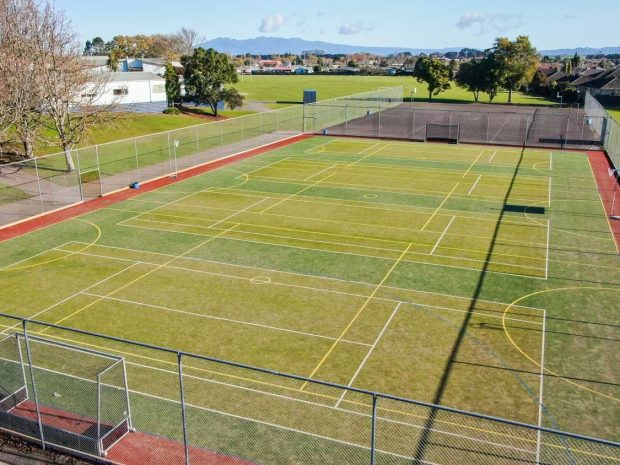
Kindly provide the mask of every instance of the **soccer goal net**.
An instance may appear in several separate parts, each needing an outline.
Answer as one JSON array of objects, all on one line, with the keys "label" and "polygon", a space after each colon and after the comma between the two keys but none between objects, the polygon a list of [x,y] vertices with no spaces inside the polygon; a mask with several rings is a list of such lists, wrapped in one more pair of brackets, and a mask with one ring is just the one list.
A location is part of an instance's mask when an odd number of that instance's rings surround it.
[{"label": "soccer goal net", "polygon": [[460,124],[447,124],[427,123],[426,128],[425,141],[437,141],[453,143],[458,143],[460,135]]},{"label": "soccer goal net", "polygon": [[49,445],[93,456],[105,456],[108,449],[131,430],[131,419],[124,358],[114,356],[33,336],[26,337],[19,332],[0,341],[0,405],[0,429],[34,439],[45,445]]}]

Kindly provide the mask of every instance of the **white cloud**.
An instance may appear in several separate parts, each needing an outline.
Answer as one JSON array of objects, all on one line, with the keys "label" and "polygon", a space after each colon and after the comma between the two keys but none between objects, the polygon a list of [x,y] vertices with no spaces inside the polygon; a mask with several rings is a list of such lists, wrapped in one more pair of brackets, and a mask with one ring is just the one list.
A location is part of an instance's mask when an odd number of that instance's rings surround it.
[{"label": "white cloud", "polygon": [[521,15],[515,14],[507,14],[503,13],[491,14],[474,13],[461,16],[456,25],[461,31],[464,31],[473,28],[478,28],[478,34],[484,34],[490,32],[502,33],[512,29],[520,27],[523,23]]},{"label": "white cloud", "polygon": [[259,28],[260,32],[267,33],[278,31],[286,22],[284,16],[281,14],[277,14],[275,15],[266,17],[262,19],[261,24]]},{"label": "white cloud", "polygon": [[338,33],[342,35],[354,35],[359,34],[363,32],[369,32],[373,30],[374,26],[370,25],[366,25],[360,21],[356,23],[346,23],[340,26]]}]

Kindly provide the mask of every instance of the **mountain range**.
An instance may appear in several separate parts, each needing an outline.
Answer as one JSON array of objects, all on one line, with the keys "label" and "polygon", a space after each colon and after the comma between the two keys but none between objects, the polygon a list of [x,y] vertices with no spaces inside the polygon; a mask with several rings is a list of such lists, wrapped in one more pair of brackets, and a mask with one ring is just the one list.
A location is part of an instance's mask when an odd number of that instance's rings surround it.
[{"label": "mountain range", "polygon": [[[286,38],[261,36],[251,39],[236,39],[220,37],[204,42],[201,46],[207,48],[213,48],[221,52],[233,55],[239,55],[249,53],[255,55],[284,54],[289,53],[300,54],[304,51],[321,50],[327,54],[338,54],[369,53],[386,56],[392,54],[407,52],[414,54],[426,53],[427,54],[436,52],[443,53],[458,51],[468,47],[426,48],[386,47],[378,47],[355,45],[338,44],[320,41],[310,41],[299,38]],[[576,52],[580,55],[588,55],[601,53],[606,54],[615,54],[620,53],[620,46],[618,47],[604,47],[598,48],[582,47],[551,50],[539,50],[542,55],[572,55]]]}]

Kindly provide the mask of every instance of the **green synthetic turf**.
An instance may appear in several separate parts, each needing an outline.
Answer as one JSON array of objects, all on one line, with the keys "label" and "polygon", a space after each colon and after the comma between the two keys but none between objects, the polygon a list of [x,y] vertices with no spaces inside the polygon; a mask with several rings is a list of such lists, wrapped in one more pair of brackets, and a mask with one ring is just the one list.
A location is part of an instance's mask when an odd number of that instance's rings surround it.
[{"label": "green synthetic turf", "polygon": [[[618,440],[617,350],[620,282],[616,251],[586,154],[576,152],[359,140],[315,137],[2,243],[0,258],[1,312],[329,381],[430,402],[537,424],[543,323],[545,329],[543,425]],[[274,459],[281,451],[244,444],[240,439],[259,430],[273,441],[308,451],[318,447],[313,436],[292,444],[286,433],[265,425],[273,424],[362,445],[370,424],[356,413],[369,413],[370,398],[348,392],[333,411],[342,391],[189,358],[185,360],[193,442],[207,448],[279,463],[290,463],[293,455]],[[180,439],[179,420],[161,423],[160,416],[177,407],[178,379],[174,355],[34,326],[32,332],[126,356],[133,410],[139,429]],[[381,415],[406,424],[382,423],[384,449],[412,456],[416,448],[398,441],[417,435],[429,411],[384,399]],[[435,427],[489,428],[445,413]],[[328,459],[316,451],[314,464]],[[358,454],[343,447],[337,454]]]}]

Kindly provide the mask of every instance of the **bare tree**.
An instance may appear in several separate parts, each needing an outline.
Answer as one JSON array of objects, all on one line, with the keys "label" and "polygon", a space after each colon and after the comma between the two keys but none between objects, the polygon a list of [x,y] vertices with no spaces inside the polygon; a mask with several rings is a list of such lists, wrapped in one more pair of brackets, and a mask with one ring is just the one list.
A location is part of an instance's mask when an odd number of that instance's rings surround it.
[{"label": "bare tree", "polygon": [[81,142],[86,131],[89,127],[108,117],[115,104],[100,105],[99,100],[106,87],[109,78],[107,73],[90,71],[81,58],[81,46],[72,28],[71,24],[62,11],[55,10],[52,4],[48,3],[40,9],[38,33],[35,42],[36,69],[40,75],[46,91],[44,95],[44,108],[47,124],[57,135],[64,152],[68,171],[74,171],[75,167],[72,155],[73,148]]},{"label": "bare tree", "polygon": [[0,94],[0,129],[6,138],[10,128],[24,150],[15,150],[17,154],[27,158],[33,158],[35,144],[42,125],[43,85],[40,75],[36,71],[33,42],[38,32],[38,4],[33,0],[0,0],[0,86],[2,90]]},{"label": "bare tree", "polygon": [[174,36],[176,38],[175,45],[177,48],[177,52],[181,55],[191,55],[194,49],[199,45],[206,40],[203,36],[200,36],[198,32],[190,28],[183,27],[175,33]]}]

